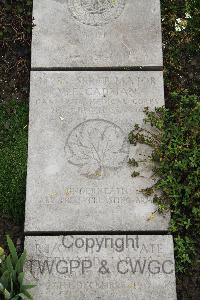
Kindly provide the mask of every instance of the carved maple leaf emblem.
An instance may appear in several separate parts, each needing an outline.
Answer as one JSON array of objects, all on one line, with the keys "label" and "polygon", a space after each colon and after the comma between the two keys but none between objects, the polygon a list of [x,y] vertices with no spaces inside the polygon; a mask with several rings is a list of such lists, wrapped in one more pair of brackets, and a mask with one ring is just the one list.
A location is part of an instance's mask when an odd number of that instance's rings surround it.
[{"label": "carved maple leaf emblem", "polygon": [[80,124],[73,129],[67,140],[66,148],[69,152],[70,156],[68,159],[68,162],[78,167],[80,174],[89,178],[100,178],[106,175],[106,170],[114,170],[120,168],[128,160],[129,148],[129,144],[127,140],[126,136],[120,127],[108,121],[102,120],[89,120]]}]

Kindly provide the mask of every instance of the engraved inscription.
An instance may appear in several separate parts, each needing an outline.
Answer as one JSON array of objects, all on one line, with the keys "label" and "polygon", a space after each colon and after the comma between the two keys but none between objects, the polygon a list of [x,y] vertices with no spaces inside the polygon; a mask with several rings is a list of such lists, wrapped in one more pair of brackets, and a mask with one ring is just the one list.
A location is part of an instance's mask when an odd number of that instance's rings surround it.
[{"label": "engraved inscription", "polygon": [[87,25],[96,26],[101,26],[106,24],[119,17],[124,9],[125,3],[126,0],[69,0],[68,3],[68,7],[70,12],[72,16],[80,22]]},{"label": "engraved inscription", "polygon": [[99,179],[107,175],[110,170],[115,170],[123,166],[127,161],[129,153],[129,144],[126,135],[119,126],[111,122],[105,120],[99,119],[95,119],[93,120],[88,120],[80,124],[72,130],[67,140],[65,150],[70,155],[68,159],[69,163],[79,167],[80,174],[90,179]]},{"label": "engraved inscription", "polygon": [[[126,203],[133,203],[133,199],[130,196],[132,190],[125,187],[95,187],[89,186],[85,187],[73,186],[68,186],[61,192],[55,190],[45,196],[45,203],[48,205],[53,205],[56,203],[67,203],[76,205],[85,202],[91,205],[101,204],[109,206],[110,205],[122,206]],[[142,198],[139,194],[134,201],[138,203],[146,201],[150,201],[150,199]]]}]

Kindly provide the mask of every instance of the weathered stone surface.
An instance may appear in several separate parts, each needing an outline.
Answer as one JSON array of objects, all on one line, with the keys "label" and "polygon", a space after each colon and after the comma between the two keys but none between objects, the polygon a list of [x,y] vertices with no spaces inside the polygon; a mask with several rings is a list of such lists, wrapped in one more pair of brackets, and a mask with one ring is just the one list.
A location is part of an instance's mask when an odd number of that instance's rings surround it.
[{"label": "weathered stone surface", "polygon": [[162,66],[161,20],[160,11],[160,0],[110,0],[106,1],[102,0],[98,1],[88,0],[33,0],[33,8],[34,24],[36,25],[33,29],[32,56],[32,67],[95,67],[152,66]]},{"label": "weathered stone surface", "polygon": [[108,230],[112,231],[121,230],[167,230],[169,217],[153,213],[157,210],[150,197],[146,198],[139,190],[150,186],[153,182],[150,165],[142,164],[139,169],[141,175],[133,180],[131,176],[133,169],[127,164],[128,158],[147,159],[151,149],[147,147],[130,146],[127,139],[129,131],[134,128],[135,123],[142,124],[144,115],[143,110],[147,105],[153,108],[164,104],[162,72],[75,72],[32,72],[31,77],[29,143],[29,149],[25,231],[83,231]]},{"label": "weathered stone surface", "polygon": [[118,236],[114,235],[108,236],[94,235],[92,236],[82,235],[77,236],[33,237],[26,237],[25,247],[28,252],[28,261],[25,268],[27,280],[37,283],[37,287],[33,289],[32,293],[35,300],[47,300],[51,299],[68,300],[96,299],[109,300],[176,300],[173,245],[172,236]]}]

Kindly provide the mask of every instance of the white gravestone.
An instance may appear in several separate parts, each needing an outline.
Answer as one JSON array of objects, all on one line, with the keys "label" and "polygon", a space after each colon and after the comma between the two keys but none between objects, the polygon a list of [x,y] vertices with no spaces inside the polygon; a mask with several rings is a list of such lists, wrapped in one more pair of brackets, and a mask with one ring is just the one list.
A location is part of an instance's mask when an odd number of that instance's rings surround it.
[{"label": "white gravestone", "polygon": [[139,177],[133,179],[131,175],[133,170],[128,164],[128,159],[133,158],[141,160],[147,159],[151,152],[150,148],[143,146],[136,147],[129,144],[128,135],[135,123],[143,124],[144,115],[143,110],[147,105],[152,109],[156,106],[160,106],[164,104],[162,72],[32,72],[31,77],[28,171],[25,232],[52,231],[139,231],[167,230],[170,216],[154,213],[157,208],[152,202],[152,198],[144,196],[140,190],[150,186],[155,182],[152,176],[151,165],[147,163],[141,164]]},{"label": "white gravestone", "polygon": [[26,237],[25,246],[28,252],[28,259],[25,270],[27,279],[32,282],[38,285],[32,290],[32,294],[35,300],[47,300],[51,299],[68,300],[97,300],[176,300],[175,277],[174,268],[173,242],[171,236],[135,236],[131,235],[127,236],[123,235],[118,236],[114,235],[74,235],[76,236],[34,237]]},{"label": "white gravestone", "polygon": [[160,0],[73,0],[33,0],[33,14],[35,27],[33,28],[32,51],[32,68],[85,67],[111,67],[162,66],[162,50],[160,4]]}]

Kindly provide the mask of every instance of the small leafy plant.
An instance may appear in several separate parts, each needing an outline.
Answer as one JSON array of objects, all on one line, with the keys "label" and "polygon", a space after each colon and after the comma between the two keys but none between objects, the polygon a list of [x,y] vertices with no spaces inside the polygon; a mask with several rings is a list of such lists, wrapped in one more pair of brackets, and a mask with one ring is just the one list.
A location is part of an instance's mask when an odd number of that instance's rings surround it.
[{"label": "small leafy plant", "polygon": [[[170,97],[173,104],[173,110],[163,108],[157,108],[152,113],[147,107],[145,110],[146,115],[145,122],[152,126],[152,132],[149,131],[136,125],[134,129],[129,135],[130,143],[136,145],[137,143],[149,145],[153,149],[151,157],[154,167],[154,173],[157,179],[155,184],[142,192],[147,195],[154,195],[154,201],[157,205],[159,213],[171,210],[171,222],[169,230],[174,236],[175,247],[176,267],[177,272],[184,272],[188,266],[194,264],[199,245],[200,237],[200,208],[199,204],[200,196],[200,122],[200,103],[197,96],[189,96],[185,94],[180,95],[175,93]],[[134,167],[138,167],[133,158],[129,163]],[[136,172],[132,174],[136,175]]]},{"label": "small leafy plant", "polygon": [[24,274],[23,269],[26,257],[26,252],[23,252],[19,258],[16,249],[12,241],[8,235],[7,238],[7,242],[10,253],[7,257],[5,254],[3,248],[0,248],[0,300],[6,299],[4,300],[32,299],[31,295],[29,294],[28,290],[34,287],[34,285],[24,285]]}]

